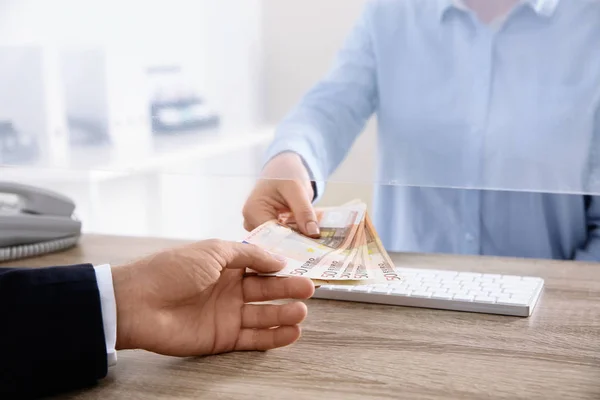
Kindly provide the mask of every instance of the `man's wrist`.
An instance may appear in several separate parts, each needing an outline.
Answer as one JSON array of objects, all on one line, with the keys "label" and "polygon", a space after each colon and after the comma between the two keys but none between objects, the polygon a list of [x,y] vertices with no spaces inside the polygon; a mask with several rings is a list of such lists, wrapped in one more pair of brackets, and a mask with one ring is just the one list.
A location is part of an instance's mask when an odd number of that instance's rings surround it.
[{"label": "man's wrist", "polygon": [[[311,203],[317,198],[317,183],[312,179],[309,167],[301,155],[293,151],[284,151],[272,157],[265,165],[262,171],[262,179],[272,179],[293,180],[302,181],[309,192]],[[291,163],[293,167],[289,168]],[[281,171],[287,171],[282,174]]]},{"label": "man's wrist", "polygon": [[297,180],[306,180],[309,176],[309,171],[301,155],[293,151],[284,151],[273,156],[264,166],[261,174],[263,178],[270,179]]}]

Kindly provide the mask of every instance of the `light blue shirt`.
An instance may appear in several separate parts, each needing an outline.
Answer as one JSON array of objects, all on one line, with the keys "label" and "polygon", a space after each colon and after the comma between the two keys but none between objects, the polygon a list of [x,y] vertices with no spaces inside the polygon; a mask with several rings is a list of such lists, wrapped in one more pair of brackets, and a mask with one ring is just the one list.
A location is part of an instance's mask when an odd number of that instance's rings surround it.
[{"label": "light blue shirt", "polygon": [[[524,0],[498,25],[484,25],[472,13],[449,0],[370,0],[328,75],[313,88],[279,126],[267,158],[289,150],[302,156],[322,195],[328,178],[340,164],[374,112],[378,123],[377,182],[396,185],[375,185],[374,223],[388,251],[396,251],[488,255],[600,261],[600,198],[581,194],[593,187],[600,194],[600,183],[591,179],[594,157],[600,147],[600,2],[593,0]],[[469,188],[508,189],[504,191],[473,190]]]}]

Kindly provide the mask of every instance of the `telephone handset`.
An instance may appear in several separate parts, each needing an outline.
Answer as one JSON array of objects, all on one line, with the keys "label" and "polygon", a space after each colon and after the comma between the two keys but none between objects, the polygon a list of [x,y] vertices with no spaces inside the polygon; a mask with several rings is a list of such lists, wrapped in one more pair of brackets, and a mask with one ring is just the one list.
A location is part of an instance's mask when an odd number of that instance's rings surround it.
[{"label": "telephone handset", "polygon": [[76,245],[81,234],[81,222],[74,218],[75,205],[71,199],[51,191],[31,186],[10,182],[0,182],[0,195],[7,194],[17,198],[17,202],[3,202],[0,196],[0,262],[8,261],[37,256],[70,248]]}]

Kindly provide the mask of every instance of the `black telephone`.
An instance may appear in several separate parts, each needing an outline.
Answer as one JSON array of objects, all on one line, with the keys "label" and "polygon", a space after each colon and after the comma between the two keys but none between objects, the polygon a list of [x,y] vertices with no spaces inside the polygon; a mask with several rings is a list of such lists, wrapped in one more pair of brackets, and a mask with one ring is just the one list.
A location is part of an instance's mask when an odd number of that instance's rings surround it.
[{"label": "black telephone", "polygon": [[74,216],[75,205],[71,199],[51,191],[31,186],[10,182],[0,182],[0,195],[8,195],[16,197],[16,201],[10,202],[2,201],[0,196],[0,262],[9,261],[51,253],[74,247],[77,243],[81,234],[81,223]]}]

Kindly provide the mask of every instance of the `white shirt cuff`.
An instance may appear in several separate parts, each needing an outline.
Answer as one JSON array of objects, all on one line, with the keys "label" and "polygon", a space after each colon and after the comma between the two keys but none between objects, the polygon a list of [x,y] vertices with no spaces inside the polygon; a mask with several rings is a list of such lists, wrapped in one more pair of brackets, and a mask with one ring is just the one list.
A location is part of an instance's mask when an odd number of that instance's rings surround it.
[{"label": "white shirt cuff", "polygon": [[116,365],[117,360],[116,343],[117,317],[115,296],[111,269],[109,265],[101,265],[94,268],[101,301],[101,305],[103,324],[106,343],[107,357],[107,363],[109,367]]}]

